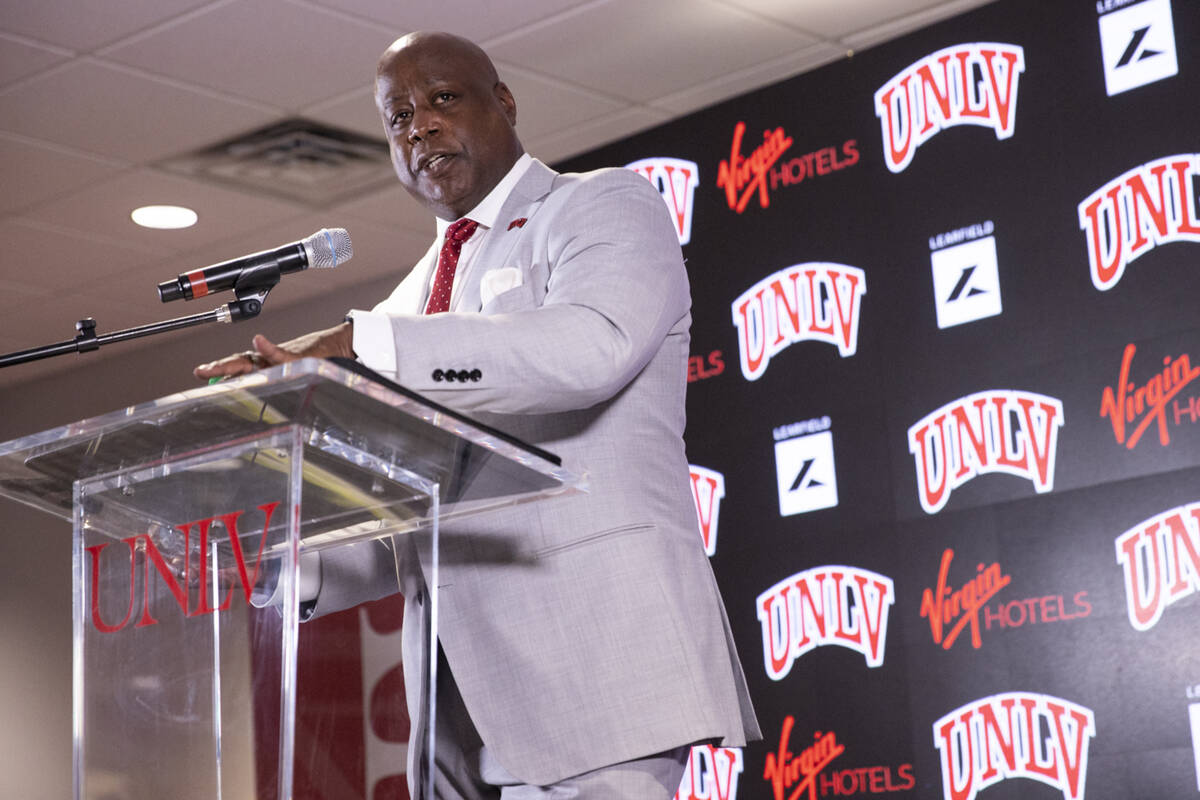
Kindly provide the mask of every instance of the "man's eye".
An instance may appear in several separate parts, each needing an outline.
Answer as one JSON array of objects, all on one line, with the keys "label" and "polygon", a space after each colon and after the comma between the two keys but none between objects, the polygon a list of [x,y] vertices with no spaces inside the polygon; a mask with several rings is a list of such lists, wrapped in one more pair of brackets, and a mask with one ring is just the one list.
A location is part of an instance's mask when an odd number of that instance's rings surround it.
[{"label": "man's eye", "polygon": [[454,99],[454,94],[450,92],[440,92],[435,98],[440,102],[447,102]]},{"label": "man's eye", "polygon": [[391,125],[395,126],[408,120],[411,115],[409,111],[400,111],[393,114],[390,121]]}]

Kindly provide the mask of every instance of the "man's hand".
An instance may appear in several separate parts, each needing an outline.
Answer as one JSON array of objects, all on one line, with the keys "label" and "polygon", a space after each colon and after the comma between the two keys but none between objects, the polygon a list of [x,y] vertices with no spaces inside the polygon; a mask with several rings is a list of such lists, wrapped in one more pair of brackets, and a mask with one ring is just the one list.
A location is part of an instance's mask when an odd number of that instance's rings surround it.
[{"label": "man's hand", "polygon": [[240,376],[258,369],[273,366],[306,357],[318,357],[323,358],[339,356],[354,359],[352,326],[347,322],[335,327],[307,334],[279,345],[274,344],[261,335],[255,335],[252,344],[254,349],[225,357],[219,360],[197,366],[192,373],[198,378],[205,379]]}]

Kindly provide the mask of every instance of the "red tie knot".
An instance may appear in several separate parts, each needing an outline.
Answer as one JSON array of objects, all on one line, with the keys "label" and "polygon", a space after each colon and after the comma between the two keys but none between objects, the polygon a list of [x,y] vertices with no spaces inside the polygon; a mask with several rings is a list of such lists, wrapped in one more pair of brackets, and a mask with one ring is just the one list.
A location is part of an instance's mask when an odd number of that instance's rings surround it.
[{"label": "red tie knot", "polygon": [[446,237],[447,241],[452,241],[460,243],[464,242],[470,238],[478,227],[478,222],[467,218],[463,218],[452,223],[447,229]]}]

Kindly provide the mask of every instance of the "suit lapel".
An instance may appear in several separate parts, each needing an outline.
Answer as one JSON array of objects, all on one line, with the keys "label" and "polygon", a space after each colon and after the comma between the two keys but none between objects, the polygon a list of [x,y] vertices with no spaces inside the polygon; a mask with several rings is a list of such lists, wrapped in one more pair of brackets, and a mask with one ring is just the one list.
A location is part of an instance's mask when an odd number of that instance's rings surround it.
[{"label": "suit lapel", "polygon": [[557,173],[535,159],[503,204],[494,229],[489,232],[479,253],[472,259],[468,270],[460,279],[462,283],[453,310],[463,312],[478,312],[481,307],[481,296],[480,287],[483,274],[490,269],[505,266],[510,255],[524,231],[523,224],[514,226],[513,222],[523,219],[527,221],[533,217],[550,191]]}]

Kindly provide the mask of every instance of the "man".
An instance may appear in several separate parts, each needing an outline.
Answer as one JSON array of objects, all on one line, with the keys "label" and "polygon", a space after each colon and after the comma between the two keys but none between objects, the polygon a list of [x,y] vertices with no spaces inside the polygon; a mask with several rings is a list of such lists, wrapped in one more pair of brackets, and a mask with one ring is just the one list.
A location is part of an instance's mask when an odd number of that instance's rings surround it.
[{"label": "man", "polygon": [[[680,251],[665,205],[648,181],[624,169],[561,176],[525,155],[515,131],[516,103],[482,49],[448,34],[416,33],[394,42],[379,61],[375,91],[397,175],[408,192],[437,216],[439,240],[394,292],[372,312],[351,311],[351,321],[278,346],[258,336],[253,351],[196,368],[198,377],[231,375],[305,356],[356,355],[364,364],[433,399],[556,453],[568,467],[589,472],[590,494],[541,501],[442,528],[436,794],[448,798],[670,798],[679,784],[690,746],[704,741],[737,747],[760,735],[716,585],[698,534],[682,439],[691,302]],[[397,590],[397,572],[406,597],[405,645],[420,638],[424,551],[412,537],[399,543],[395,564],[370,548],[344,548],[323,554],[317,614]],[[411,646],[405,656],[407,683],[416,687],[425,653]]]}]

